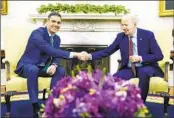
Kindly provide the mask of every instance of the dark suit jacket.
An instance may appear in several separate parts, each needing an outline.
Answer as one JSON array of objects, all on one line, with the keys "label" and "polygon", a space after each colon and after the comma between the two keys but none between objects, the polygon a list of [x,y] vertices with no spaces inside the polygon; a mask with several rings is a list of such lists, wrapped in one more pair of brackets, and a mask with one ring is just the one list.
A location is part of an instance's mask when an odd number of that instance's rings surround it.
[{"label": "dark suit jacket", "polygon": [[30,36],[25,50],[17,65],[15,72],[15,73],[20,74],[22,70],[22,66],[26,64],[33,64],[39,66],[45,66],[45,64],[49,57],[53,56],[53,63],[59,64],[59,58],[63,58],[68,59],[69,57],[70,52],[64,51],[59,49],[60,43],[60,37],[58,35],[54,35],[53,40],[54,38],[54,47],[51,46],[50,39],[48,32],[46,27],[40,27],[32,32]]},{"label": "dark suit jacket", "polygon": [[[157,61],[159,61],[163,59],[163,55],[161,50],[154,36],[153,32],[146,30],[138,28],[137,29],[137,41],[138,55],[142,56],[143,62],[142,64],[145,65],[151,65],[159,69],[160,71],[160,69],[158,66]],[[119,33],[112,44],[110,46],[103,50],[96,52],[92,53],[92,58],[93,60],[100,59],[100,58],[109,56],[113,53],[119,49],[120,49],[121,57],[121,65],[122,65],[121,69],[127,67],[127,65],[129,58],[129,44],[128,36],[123,33]]]}]

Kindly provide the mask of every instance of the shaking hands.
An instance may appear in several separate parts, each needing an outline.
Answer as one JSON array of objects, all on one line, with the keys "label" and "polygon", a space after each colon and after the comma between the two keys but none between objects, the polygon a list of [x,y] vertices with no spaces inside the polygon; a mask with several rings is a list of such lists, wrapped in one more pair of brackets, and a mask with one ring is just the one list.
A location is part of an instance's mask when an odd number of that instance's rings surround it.
[{"label": "shaking hands", "polygon": [[73,52],[73,58],[78,58],[79,60],[86,61],[90,59],[91,55],[92,54],[89,54],[85,51],[81,51],[83,52]]}]

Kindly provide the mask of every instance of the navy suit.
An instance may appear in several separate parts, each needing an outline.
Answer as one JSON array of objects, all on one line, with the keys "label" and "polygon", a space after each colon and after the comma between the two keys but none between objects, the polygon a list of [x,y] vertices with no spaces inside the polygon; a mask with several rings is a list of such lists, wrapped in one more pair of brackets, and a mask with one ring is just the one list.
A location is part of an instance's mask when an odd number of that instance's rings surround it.
[{"label": "navy suit", "polygon": [[[143,66],[141,67],[136,67],[137,75],[139,78],[139,86],[141,90],[142,99],[145,101],[148,93],[149,87],[149,78],[155,76],[163,77],[164,75],[163,71],[162,71],[158,65],[157,61],[159,61],[163,59],[163,55],[161,50],[155,39],[153,32],[146,30],[138,28],[137,29],[137,43],[138,55],[143,57],[142,58],[143,62],[142,63]],[[121,57],[121,67],[118,72],[117,72],[113,75],[116,76],[126,80],[128,80],[133,77],[134,77],[132,70],[127,65],[129,61],[129,41],[128,36],[123,33],[119,33],[114,41],[110,46],[103,50],[96,52],[92,53],[92,59],[94,60],[109,56],[116,51],[120,49]]]},{"label": "navy suit", "polygon": [[70,52],[64,51],[59,49],[60,43],[60,38],[58,35],[54,35],[53,39],[54,39],[53,47],[50,42],[50,38],[46,27],[40,27],[32,32],[30,36],[25,50],[17,65],[15,72],[17,74],[22,77],[28,78],[27,79],[27,85],[30,99],[32,103],[38,102],[38,77],[41,76],[50,76],[42,69],[44,68],[47,61],[51,56],[52,58],[52,62],[50,62],[59,66],[56,69],[56,71],[52,77],[50,88],[52,88],[56,83],[56,81],[65,75],[65,71],[64,70],[59,64],[59,58],[63,58],[68,59],[70,54]]}]

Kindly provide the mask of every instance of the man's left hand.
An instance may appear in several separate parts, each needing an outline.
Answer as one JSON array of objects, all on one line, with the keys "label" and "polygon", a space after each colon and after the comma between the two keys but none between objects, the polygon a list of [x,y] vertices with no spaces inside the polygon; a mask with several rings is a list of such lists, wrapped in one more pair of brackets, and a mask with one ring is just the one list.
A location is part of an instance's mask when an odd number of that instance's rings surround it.
[{"label": "man's left hand", "polygon": [[129,56],[130,63],[131,62],[135,62],[133,63],[137,62],[141,62],[142,60],[141,56],[135,55],[131,56]]},{"label": "man's left hand", "polygon": [[54,65],[50,65],[47,70],[47,72],[49,75],[53,75],[56,71],[56,66]]}]

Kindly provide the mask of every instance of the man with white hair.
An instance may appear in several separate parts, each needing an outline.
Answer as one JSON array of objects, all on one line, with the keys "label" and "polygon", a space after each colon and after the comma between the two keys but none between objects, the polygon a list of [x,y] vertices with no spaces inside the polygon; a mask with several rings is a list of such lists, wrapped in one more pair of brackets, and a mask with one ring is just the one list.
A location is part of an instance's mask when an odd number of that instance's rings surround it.
[{"label": "man with white hair", "polygon": [[106,48],[106,49],[88,54],[89,59],[94,60],[109,56],[115,52],[120,49],[121,55],[121,68],[113,75],[120,78],[121,78],[125,80],[128,80],[134,77],[138,77],[139,79],[139,86],[141,90],[141,96],[145,103],[149,88],[149,83],[150,77],[157,76],[163,77],[164,75],[163,71],[160,69],[157,62],[163,59],[163,55],[154,35],[151,31],[143,29],[137,28],[137,19],[136,15],[130,14],[126,14],[128,15],[123,16],[121,20],[121,25],[123,32],[118,34],[113,43]]}]

